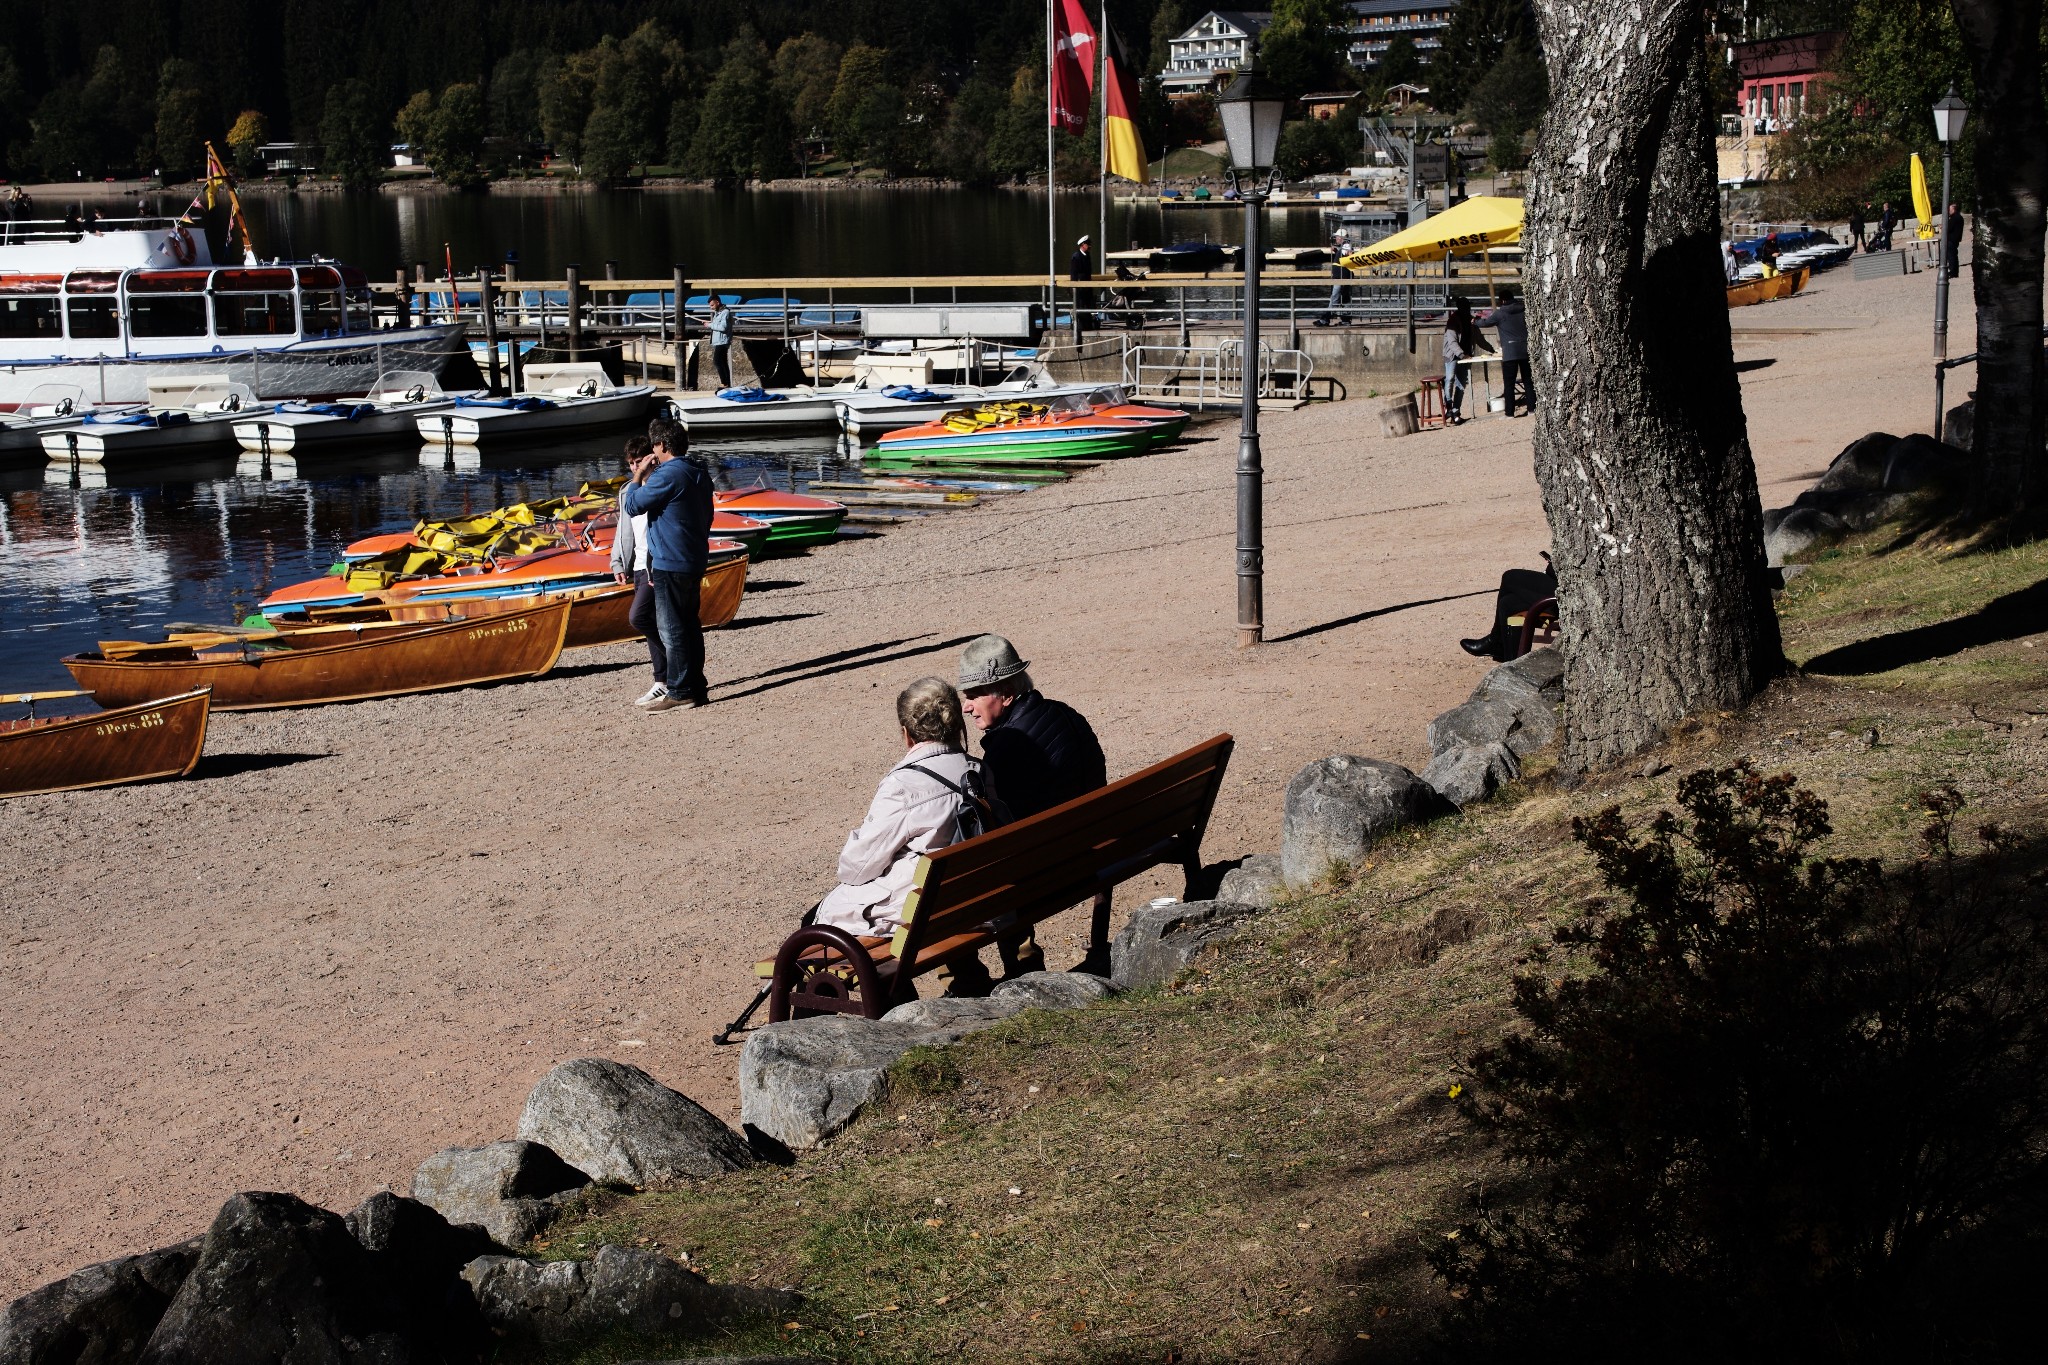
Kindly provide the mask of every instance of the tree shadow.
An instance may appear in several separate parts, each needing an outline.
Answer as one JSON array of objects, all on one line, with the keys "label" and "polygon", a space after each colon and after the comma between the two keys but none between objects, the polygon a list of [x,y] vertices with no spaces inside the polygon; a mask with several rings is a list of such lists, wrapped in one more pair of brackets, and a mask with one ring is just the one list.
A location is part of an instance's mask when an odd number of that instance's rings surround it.
[{"label": "tree shadow", "polygon": [[300,763],[331,758],[332,753],[269,752],[260,753],[204,754],[189,775],[192,780],[207,780],[290,766]]},{"label": "tree shadow", "polygon": [[1281,635],[1267,638],[1266,643],[1273,644],[1294,641],[1370,620],[1378,617],[1424,606],[1491,595],[1493,588],[1464,593],[1417,600],[1369,610],[1300,629]]},{"label": "tree shadow", "polygon": [[1754,359],[1737,361],[1734,365],[1736,372],[1743,373],[1764,369],[1773,366],[1776,362],[1774,357],[1763,357]]},{"label": "tree shadow", "polygon": [[906,637],[835,652],[734,680],[728,686],[768,679],[757,686],[719,697],[720,702],[737,700],[789,685],[849,671],[963,646],[978,636],[970,634],[926,644],[916,642],[932,638],[927,635]]},{"label": "tree shadow", "polygon": [[716,628],[722,631],[733,631],[749,629],[762,626],[809,619],[822,614],[815,612],[796,612],[790,613],[736,619]]},{"label": "tree shadow", "polygon": [[2048,578],[1995,599],[1975,612],[1950,620],[1879,636],[1827,651],[1804,665],[1803,673],[1837,676],[1864,676],[1959,653],[1970,648],[2017,639],[2048,631]]},{"label": "tree shadow", "polygon": [[[647,664],[644,658],[626,661],[582,663],[564,666],[559,664],[545,675],[548,679],[573,678],[588,675],[610,673],[633,668],[645,668]],[[639,642],[633,640],[615,642],[629,645]],[[509,681],[524,681],[523,678]]]}]

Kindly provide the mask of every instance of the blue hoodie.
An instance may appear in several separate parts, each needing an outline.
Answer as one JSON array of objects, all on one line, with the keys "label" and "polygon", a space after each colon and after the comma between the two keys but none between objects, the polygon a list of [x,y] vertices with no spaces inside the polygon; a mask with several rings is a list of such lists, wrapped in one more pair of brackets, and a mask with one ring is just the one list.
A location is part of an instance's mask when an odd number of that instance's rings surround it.
[{"label": "blue hoodie", "polygon": [[707,565],[707,546],[713,510],[713,491],[709,474],[699,463],[687,457],[676,457],[657,466],[644,484],[627,484],[619,502],[624,515],[648,514],[649,565],[652,570],[701,574]]}]

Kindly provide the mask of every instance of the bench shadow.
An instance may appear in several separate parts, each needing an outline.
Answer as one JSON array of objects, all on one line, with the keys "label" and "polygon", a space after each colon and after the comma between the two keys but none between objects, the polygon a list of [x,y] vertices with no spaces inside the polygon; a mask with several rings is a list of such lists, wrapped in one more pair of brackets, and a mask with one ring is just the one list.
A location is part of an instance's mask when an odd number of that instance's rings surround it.
[{"label": "bench shadow", "polygon": [[2048,578],[1993,600],[1975,612],[1950,620],[1870,638],[1823,653],[1802,666],[1805,673],[1838,676],[1863,676],[1948,656],[1979,646],[2008,641],[2048,631]]},{"label": "bench shadow", "polygon": [[273,753],[204,754],[188,776],[192,781],[231,777],[249,772],[263,771],[333,757],[331,753]]},{"label": "bench shadow", "polygon": [[1364,622],[1378,617],[1424,606],[1491,595],[1495,589],[1483,589],[1469,592],[1407,602],[1373,609],[1303,628],[1281,635],[1268,637],[1266,643],[1273,644],[1293,641]]},{"label": "bench shadow", "polygon": [[932,638],[928,635],[907,637],[835,652],[734,680],[724,686],[733,686],[765,679],[759,685],[719,696],[721,702],[737,700],[796,683],[963,646],[977,637],[968,635],[927,643],[917,643]]},{"label": "bench shadow", "polygon": [[795,612],[791,613],[759,616],[733,620],[716,629],[724,631],[733,631],[808,619],[823,614],[815,612]]}]

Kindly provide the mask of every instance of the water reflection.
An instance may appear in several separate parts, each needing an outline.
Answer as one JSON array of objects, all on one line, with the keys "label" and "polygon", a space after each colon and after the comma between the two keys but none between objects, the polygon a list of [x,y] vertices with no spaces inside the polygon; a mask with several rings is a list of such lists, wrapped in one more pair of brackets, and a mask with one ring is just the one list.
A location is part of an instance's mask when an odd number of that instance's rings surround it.
[{"label": "water reflection", "polygon": [[[143,638],[172,622],[230,623],[244,619],[270,591],[324,573],[347,543],[371,535],[407,530],[419,520],[471,516],[503,505],[572,492],[580,483],[621,473],[622,433],[480,456],[435,446],[385,449],[351,458],[298,462],[287,457],[233,456],[172,470],[108,474],[92,466],[0,471],[0,570],[7,587],[0,599],[0,693],[66,688],[73,684],[58,659],[107,639]],[[860,477],[858,453],[835,437],[698,442],[697,453],[715,461],[715,479],[731,488],[760,480],[800,492],[815,480],[844,481]]]}]

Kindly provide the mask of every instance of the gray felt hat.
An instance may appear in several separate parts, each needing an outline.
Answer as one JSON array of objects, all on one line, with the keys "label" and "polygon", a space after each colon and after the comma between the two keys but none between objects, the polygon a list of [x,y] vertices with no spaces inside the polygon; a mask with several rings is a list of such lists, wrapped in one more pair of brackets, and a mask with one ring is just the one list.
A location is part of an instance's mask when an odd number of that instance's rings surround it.
[{"label": "gray felt hat", "polygon": [[1020,659],[1013,645],[1005,638],[992,634],[985,634],[970,642],[963,651],[960,662],[959,685],[963,690],[984,688],[1024,673],[1029,662]]}]

